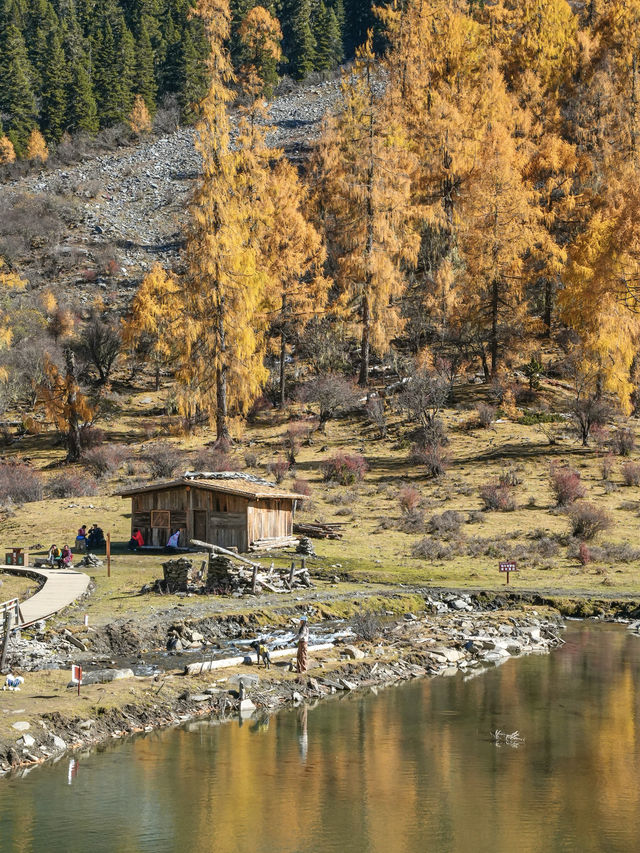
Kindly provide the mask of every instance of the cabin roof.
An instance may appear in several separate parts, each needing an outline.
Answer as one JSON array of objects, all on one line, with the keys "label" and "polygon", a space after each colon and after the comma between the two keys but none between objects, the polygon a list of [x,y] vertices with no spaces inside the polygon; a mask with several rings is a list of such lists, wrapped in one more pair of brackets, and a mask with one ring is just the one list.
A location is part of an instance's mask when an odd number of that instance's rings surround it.
[{"label": "cabin roof", "polygon": [[127,497],[142,493],[164,490],[184,486],[193,486],[217,492],[245,497],[249,500],[272,499],[304,500],[307,496],[297,493],[280,489],[268,481],[243,472],[187,472],[181,477],[170,481],[158,482],[147,485],[125,490],[118,493],[121,497]]}]

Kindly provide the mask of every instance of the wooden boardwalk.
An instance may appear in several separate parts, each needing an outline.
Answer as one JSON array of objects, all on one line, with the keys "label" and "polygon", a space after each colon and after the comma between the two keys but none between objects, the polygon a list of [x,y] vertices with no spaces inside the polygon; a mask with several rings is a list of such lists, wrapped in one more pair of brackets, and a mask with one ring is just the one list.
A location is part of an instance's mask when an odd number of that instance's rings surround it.
[{"label": "wooden boardwalk", "polygon": [[58,612],[72,603],[87,591],[91,578],[86,574],[70,569],[49,569],[0,565],[4,572],[36,578],[45,581],[43,586],[35,595],[19,603],[22,616],[22,621],[20,627],[25,627],[39,620],[44,619]]}]

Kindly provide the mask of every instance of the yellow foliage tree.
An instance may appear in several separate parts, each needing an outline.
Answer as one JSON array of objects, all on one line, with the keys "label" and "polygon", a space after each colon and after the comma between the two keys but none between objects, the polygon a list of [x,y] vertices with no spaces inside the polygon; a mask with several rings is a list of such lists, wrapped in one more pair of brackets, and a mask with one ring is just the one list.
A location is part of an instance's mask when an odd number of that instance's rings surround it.
[{"label": "yellow foliage tree", "polygon": [[277,65],[282,56],[281,44],[282,34],[279,22],[264,6],[257,5],[248,12],[239,28],[238,33],[245,57],[240,70],[244,89],[270,97],[277,79]]},{"label": "yellow foliage tree", "polygon": [[[526,281],[523,260],[526,253],[540,240],[539,213],[536,207],[536,193],[522,177],[525,159],[509,129],[510,102],[499,70],[494,67],[488,71],[487,89],[492,93],[494,108],[493,120],[488,122],[482,145],[482,160],[463,199],[459,241],[459,249],[464,266],[464,295],[459,304],[458,316],[478,350],[486,377],[495,376],[505,346],[521,345],[536,324],[528,309],[525,290]],[[500,121],[500,116],[507,117],[504,123]]]},{"label": "yellow foliage tree", "polygon": [[16,158],[15,150],[12,141],[5,135],[0,135],[0,165],[7,165],[15,162]]},{"label": "yellow foliage tree", "polygon": [[[26,282],[17,274],[7,269],[4,261],[0,257],[0,352],[11,347],[13,336],[11,321],[11,312],[8,308],[7,304],[9,292],[24,289]],[[0,381],[6,381],[7,377],[7,370],[2,366],[0,366]]]},{"label": "yellow foliage tree", "polygon": [[48,159],[49,154],[46,142],[40,131],[35,128],[31,131],[28,142],[26,155],[29,160],[38,160],[43,163]]},{"label": "yellow foliage tree", "polygon": [[128,119],[131,129],[135,134],[140,135],[145,134],[150,132],[152,128],[152,124],[150,114],[145,102],[142,96],[138,93],[135,97],[132,109]]},{"label": "yellow foliage tree", "polygon": [[203,20],[211,48],[209,58],[210,88],[201,106],[201,117],[197,129],[197,146],[203,161],[203,174],[193,200],[186,252],[188,268],[183,285],[183,306],[180,363],[177,373],[182,411],[191,418],[203,412],[214,415],[218,440],[229,440],[229,410],[244,414],[259,392],[267,375],[263,362],[266,322],[266,272],[260,268],[253,227],[260,211],[257,190],[263,179],[251,169],[256,160],[243,139],[236,150],[231,148],[227,106],[232,97],[229,85],[233,78],[230,60],[225,44],[229,36],[230,14],[227,0],[200,0],[195,11]]},{"label": "yellow foliage tree", "polygon": [[170,363],[176,351],[176,331],[181,313],[181,296],[178,283],[174,277],[163,269],[160,264],[155,264],[142,282],[133,299],[129,316],[123,328],[123,343],[133,349],[143,341],[148,345],[154,367],[156,391],[160,386],[160,370]]},{"label": "yellow foliage tree", "polygon": [[379,103],[375,85],[376,65],[370,38],[359,50],[353,68],[345,74],[342,84],[342,103],[338,115],[328,123],[319,147],[317,180],[322,188],[318,203],[319,217],[330,232],[337,252],[336,277],[340,292],[338,304],[360,326],[360,360],[359,383],[367,384],[371,350],[384,354],[392,339],[403,327],[399,301],[406,286],[402,265],[416,262],[420,239],[414,224],[418,214],[412,204],[412,180],[415,169],[415,160],[407,149],[401,130],[390,112]]},{"label": "yellow foliage tree", "polygon": [[322,312],[326,303],[330,281],[321,273],[326,253],[319,233],[306,217],[305,210],[308,206],[308,192],[301,183],[296,168],[281,156],[272,171],[268,189],[272,214],[263,247],[270,277],[271,325],[280,339],[280,376],[279,395],[281,408],[286,404],[285,367],[287,343],[294,330],[299,329],[309,318]]},{"label": "yellow foliage tree", "polygon": [[90,422],[95,414],[85,395],[81,393],[77,384],[75,358],[72,350],[68,348],[64,351],[65,369],[64,376],[49,357],[45,357],[44,370],[44,379],[37,387],[37,407],[43,409],[49,419],[64,437],[67,450],[67,461],[79,461],[81,454],[80,431],[82,426]]}]

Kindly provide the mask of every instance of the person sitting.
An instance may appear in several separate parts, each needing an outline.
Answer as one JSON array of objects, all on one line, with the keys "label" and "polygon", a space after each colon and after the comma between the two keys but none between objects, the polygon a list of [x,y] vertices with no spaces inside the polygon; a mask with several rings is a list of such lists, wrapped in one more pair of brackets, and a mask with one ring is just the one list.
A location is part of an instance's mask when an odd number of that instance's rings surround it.
[{"label": "person sitting", "polygon": [[128,547],[130,550],[135,551],[140,547],[144,546],[144,540],[141,531],[137,528],[133,530],[131,539],[129,540]]},{"label": "person sitting", "polygon": [[178,529],[170,536],[168,540],[166,545],[166,549],[176,550],[178,546],[180,535],[180,530]]},{"label": "person sitting", "polygon": [[60,557],[59,566],[61,568],[67,568],[71,567],[73,556],[72,552],[68,544],[64,544]]},{"label": "person sitting", "polygon": [[97,524],[93,524],[87,536],[87,549],[97,548],[105,545],[104,534],[102,530]]},{"label": "person sitting", "polygon": [[82,525],[77,534],[75,544],[77,551],[85,551],[87,543],[87,530],[86,525]]},{"label": "person sitting", "polygon": [[49,549],[47,557],[47,561],[52,567],[55,566],[57,567],[59,564],[60,555],[60,551],[56,544],[52,544]]}]

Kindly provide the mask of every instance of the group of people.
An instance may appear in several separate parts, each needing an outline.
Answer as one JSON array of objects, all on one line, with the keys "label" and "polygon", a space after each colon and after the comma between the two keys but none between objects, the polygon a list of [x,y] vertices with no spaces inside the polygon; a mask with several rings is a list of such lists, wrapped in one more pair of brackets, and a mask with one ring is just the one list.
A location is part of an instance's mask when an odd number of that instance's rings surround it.
[{"label": "group of people", "polygon": [[68,544],[65,544],[61,550],[55,543],[50,546],[47,558],[48,563],[53,567],[60,568],[70,567],[73,559],[73,554]]},{"label": "group of people", "polygon": [[[142,533],[139,528],[134,528],[132,535],[128,543],[129,550],[136,551],[145,545]],[[181,530],[177,529],[169,536],[164,549],[169,551],[178,549]]]},{"label": "group of people", "polygon": [[87,525],[82,525],[77,534],[76,541],[76,550],[89,551],[96,548],[104,547],[106,543],[103,530],[95,522],[87,532]]}]

